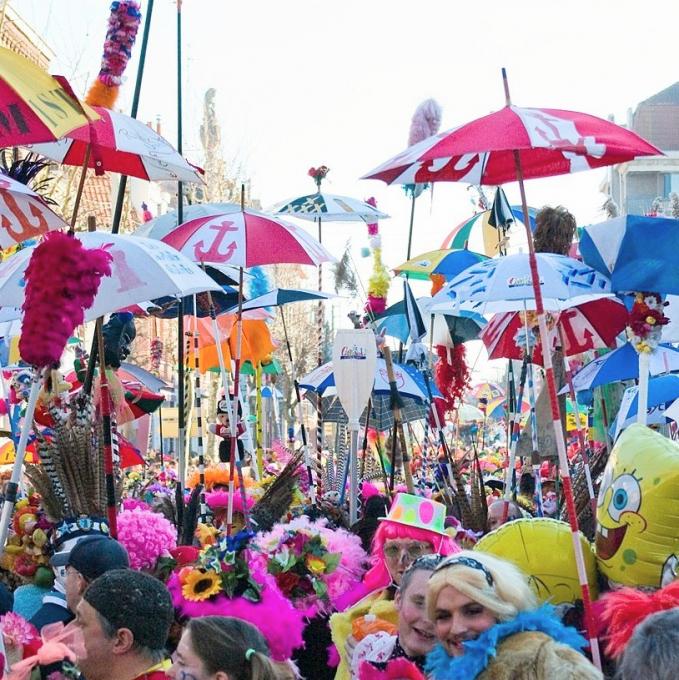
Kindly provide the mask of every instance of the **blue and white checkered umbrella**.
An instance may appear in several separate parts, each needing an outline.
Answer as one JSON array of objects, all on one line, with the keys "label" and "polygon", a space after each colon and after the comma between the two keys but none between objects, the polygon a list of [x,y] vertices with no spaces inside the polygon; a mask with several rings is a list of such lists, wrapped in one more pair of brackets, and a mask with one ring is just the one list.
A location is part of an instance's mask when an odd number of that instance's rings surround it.
[{"label": "blue and white checkered umbrella", "polygon": [[319,218],[324,222],[337,222],[337,221],[374,223],[381,219],[385,219],[389,216],[367,203],[354,198],[318,192],[285,201],[276,205],[271,209],[272,213],[289,215],[302,219],[314,221]]},{"label": "blue and white checkered umbrella", "polygon": [[[496,259],[485,260],[469,267],[448,283],[434,297],[430,312],[454,312],[458,310],[472,311],[480,314],[535,309],[535,305],[528,254],[515,254]],[[596,298],[610,295],[610,282],[607,276],[598,272],[590,266],[569,257],[546,253],[536,253],[545,311],[559,311]]]},{"label": "blue and white checkered umbrella", "polygon": [[613,292],[640,291],[650,291],[663,294],[679,294],[679,220],[673,219],[628,215],[584,228],[580,240],[579,249],[585,263],[611,278],[611,284]]}]

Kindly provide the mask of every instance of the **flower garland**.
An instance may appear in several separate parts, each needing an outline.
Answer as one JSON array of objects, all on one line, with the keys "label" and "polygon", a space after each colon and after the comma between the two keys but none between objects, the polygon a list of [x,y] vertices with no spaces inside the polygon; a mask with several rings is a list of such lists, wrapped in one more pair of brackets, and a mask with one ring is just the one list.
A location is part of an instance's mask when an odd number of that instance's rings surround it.
[{"label": "flower garland", "polygon": [[321,184],[322,180],[325,179],[330,170],[327,166],[323,165],[316,167],[312,167],[309,169],[307,174],[313,179],[316,185],[319,192],[320,192]]},{"label": "flower garland", "polygon": [[305,611],[306,615],[313,616],[316,612],[335,605],[338,598],[361,581],[367,556],[363,550],[358,537],[342,529],[329,529],[327,519],[323,518],[312,522],[307,516],[301,516],[286,524],[278,524],[269,532],[258,535],[253,545],[266,565],[268,573],[273,576],[284,595],[290,599],[295,607]]},{"label": "flower garland", "polygon": [[669,318],[664,315],[663,308],[666,304],[657,293],[637,292],[630,312],[626,330],[627,337],[638,353],[651,353],[656,349],[661,340],[663,326],[669,324]]}]

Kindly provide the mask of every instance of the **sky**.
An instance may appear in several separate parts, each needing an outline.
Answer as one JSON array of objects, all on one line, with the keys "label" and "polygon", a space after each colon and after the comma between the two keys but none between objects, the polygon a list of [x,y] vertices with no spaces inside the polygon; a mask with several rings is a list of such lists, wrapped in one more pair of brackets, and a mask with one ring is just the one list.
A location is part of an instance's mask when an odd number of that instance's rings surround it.
[{"label": "sky", "polygon": [[[374,195],[381,210],[392,216],[380,224],[385,262],[390,268],[405,260],[410,206],[401,189],[358,178],[406,147],[411,116],[422,100],[433,96],[443,109],[442,131],[500,108],[505,104],[500,69],[507,67],[513,104],[568,109],[606,117],[612,113],[620,124],[639,102],[679,80],[675,42],[670,27],[679,25],[679,2],[654,0],[540,0],[484,1],[438,0],[416,3],[399,0],[251,0],[235,3],[219,0],[184,0],[182,5],[183,57],[183,151],[190,160],[202,161],[198,136],[204,91],[215,87],[225,160],[242,163],[263,206],[315,190],[307,168],[325,163],[331,170],[323,190],[363,199]],[[51,70],[67,76],[81,95],[98,71],[110,0],[9,0],[57,54]],[[176,145],[177,96],[176,3],[172,0],[155,0],[139,113],[140,120],[161,120],[163,134]],[[474,212],[475,192],[462,185],[440,184],[417,201],[412,254],[438,248],[452,228]],[[601,221],[604,196],[598,192],[604,169],[527,183],[529,205],[564,205],[576,216],[579,226]],[[324,241],[335,254],[350,240],[361,278],[367,283],[370,261],[360,256],[368,241],[365,225],[340,223],[326,228]],[[118,106],[129,112],[139,53],[141,31]],[[497,377],[499,364],[486,362],[478,343],[471,343],[470,356],[480,376]],[[519,202],[516,184],[504,187],[511,202]],[[398,301],[402,288],[393,284],[389,302]],[[422,285],[415,294],[428,293]]]}]

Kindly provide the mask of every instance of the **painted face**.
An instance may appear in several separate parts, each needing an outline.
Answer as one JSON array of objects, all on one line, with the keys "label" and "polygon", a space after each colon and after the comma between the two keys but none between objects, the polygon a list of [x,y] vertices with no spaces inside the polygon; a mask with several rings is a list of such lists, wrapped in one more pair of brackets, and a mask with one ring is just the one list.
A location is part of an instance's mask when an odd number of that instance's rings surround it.
[{"label": "painted face", "polygon": [[436,635],[444,647],[449,656],[460,656],[464,654],[463,642],[477,638],[482,633],[497,623],[495,615],[480,604],[469,598],[451,586],[445,586],[439,593],[436,601],[434,622]]},{"label": "painted face", "polygon": [[176,680],[208,680],[213,677],[208,674],[204,667],[203,663],[193,649],[191,642],[190,632],[186,629],[183,634],[173,657],[173,664],[171,668],[168,672],[168,676]]},{"label": "painted face", "polygon": [[426,599],[427,585],[431,572],[420,568],[413,574],[405,592],[397,594],[396,603],[399,614],[399,624],[398,633],[400,643],[406,653],[412,657],[425,655],[432,650],[436,640],[434,633],[434,627],[427,616],[425,603]]},{"label": "painted face", "polygon": [[435,552],[433,545],[427,542],[408,539],[389,539],[385,541],[383,549],[386,565],[392,579],[396,585],[400,585],[402,575],[414,560],[423,555]]},{"label": "painted face", "polygon": [[607,578],[624,585],[657,587],[674,579],[674,567],[679,549],[679,444],[641,425],[634,424],[623,432],[612,451],[601,482],[597,505],[596,554],[600,569]]}]

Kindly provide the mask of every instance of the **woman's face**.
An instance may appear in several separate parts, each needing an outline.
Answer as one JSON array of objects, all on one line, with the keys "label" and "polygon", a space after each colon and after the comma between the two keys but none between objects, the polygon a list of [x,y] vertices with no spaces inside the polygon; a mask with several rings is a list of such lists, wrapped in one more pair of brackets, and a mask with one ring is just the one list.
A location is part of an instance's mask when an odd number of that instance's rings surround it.
[{"label": "woman's face", "polygon": [[386,565],[393,582],[397,585],[400,585],[402,575],[414,560],[423,555],[435,552],[432,544],[428,542],[409,539],[387,539],[384,544],[383,551]]},{"label": "woman's face", "polygon": [[405,592],[397,594],[396,605],[399,611],[399,625],[398,632],[400,644],[409,657],[423,656],[431,651],[435,643],[434,627],[427,616],[425,603],[428,581],[432,571],[418,569],[412,576]]},{"label": "woman's face", "polygon": [[187,628],[182,635],[181,639],[173,656],[173,664],[171,668],[168,672],[168,676],[175,680],[212,680],[213,676],[208,674],[205,669],[203,663],[193,649],[191,642],[190,632]]},{"label": "woman's face", "polygon": [[480,604],[460,592],[451,586],[445,586],[439,593],[436,601],[434,622],[436,635],[446,650],[449,656],[460,656],[464,653],[463,642],[474,639],[497,623],[495,615]]}]

